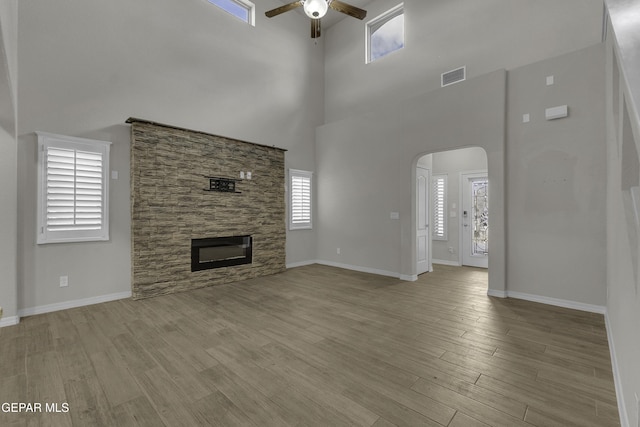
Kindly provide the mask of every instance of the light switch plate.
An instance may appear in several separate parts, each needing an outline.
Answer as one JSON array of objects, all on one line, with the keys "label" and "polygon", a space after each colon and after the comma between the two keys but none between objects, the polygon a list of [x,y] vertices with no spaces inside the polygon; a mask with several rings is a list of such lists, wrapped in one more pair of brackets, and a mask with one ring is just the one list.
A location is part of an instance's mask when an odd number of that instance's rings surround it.
[{"label": "light switch plate", "polygon": [[390,219],[394,220],[398,220],[400,217],[399,212],[391,212],[390,215]]}]

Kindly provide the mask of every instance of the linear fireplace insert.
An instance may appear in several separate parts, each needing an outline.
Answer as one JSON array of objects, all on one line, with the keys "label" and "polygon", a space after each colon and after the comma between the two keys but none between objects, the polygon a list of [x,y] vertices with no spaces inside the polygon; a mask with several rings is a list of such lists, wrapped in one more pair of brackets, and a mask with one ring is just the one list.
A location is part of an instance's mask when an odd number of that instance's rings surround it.
[{"label": "linear fireplace insert", "polygon": [[252,236],[246,235],[244,236],[233,236],[212,238],[192,239],[191,244],[191,271],[197,271],[252,263]]}]

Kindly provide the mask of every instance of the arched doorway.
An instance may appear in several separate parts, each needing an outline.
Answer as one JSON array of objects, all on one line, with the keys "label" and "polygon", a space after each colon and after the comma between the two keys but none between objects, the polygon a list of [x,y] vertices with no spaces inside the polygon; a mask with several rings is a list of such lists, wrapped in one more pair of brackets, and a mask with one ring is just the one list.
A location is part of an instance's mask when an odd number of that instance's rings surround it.
[{"label": "arched doorway", "polygon": [[416,271],[418,275],[428,271],[433,271],[433,264],[456,266],[468,265],[477,267],[488,268],[488,216],[489,212],[488,173],[488,163],[486,151],[478,146],[426,154],[418,158],[416,165],[416,190],[414,195],[416,210]]}]

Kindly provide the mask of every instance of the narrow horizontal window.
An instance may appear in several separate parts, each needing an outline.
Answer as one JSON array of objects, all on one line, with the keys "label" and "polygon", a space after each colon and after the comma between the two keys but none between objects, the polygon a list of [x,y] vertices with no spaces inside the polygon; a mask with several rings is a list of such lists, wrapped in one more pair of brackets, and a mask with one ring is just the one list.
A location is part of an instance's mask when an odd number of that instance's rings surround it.
[{"label": "narrow horizontal window", "polygon": [[38,176],[38,244],[50,243],[104,240],[109,240],[108,199],[108,181],[110,142],[90,140],[38,132],[39,161]]},{"label": "narrow horizontal window", "polygon": [[291,230],[298,229],[312,229],[312,172],[290,169],[289,174],[290,202],[290,220],[289,227]]},{"label": "narrow horizontal window", "polygon": [[402,3],[366,24],[367,55],[366,62],[368,63],[372,62],[404,47],[405,42],[404,21],[404,10]]},{"label": "narrow horizontal window", "polygon": [[447,240],[447,175],[433,175],[433,221],[432,236],[434,240]]},{"label": "narrow horizontal window", "polygon": [[255,5],[249,1],[245,0],[208,0],[208,1],[224,10],[230,14],[251,25],[255,25]]}]

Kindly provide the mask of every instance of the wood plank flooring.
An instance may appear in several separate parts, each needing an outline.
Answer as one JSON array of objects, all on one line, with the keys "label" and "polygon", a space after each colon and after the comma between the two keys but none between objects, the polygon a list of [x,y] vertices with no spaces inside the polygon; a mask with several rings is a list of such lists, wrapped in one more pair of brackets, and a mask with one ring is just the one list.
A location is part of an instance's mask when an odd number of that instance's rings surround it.
[{"label": "wood plank flooring", "polygon": [[[314,264],[258,279],[139,301],[123,300],[24,318],[19,325],[0,329],[0,403],[42,403],[42,412],[18,413],[0,412],[1,426],[369,426],[586,426],[603,427],[620,425],[603,316],[518,300],[487,298],[487,270],[440,266],[414,283]],[[45,404],[57,403],[58,413],[46,412]]]}]

